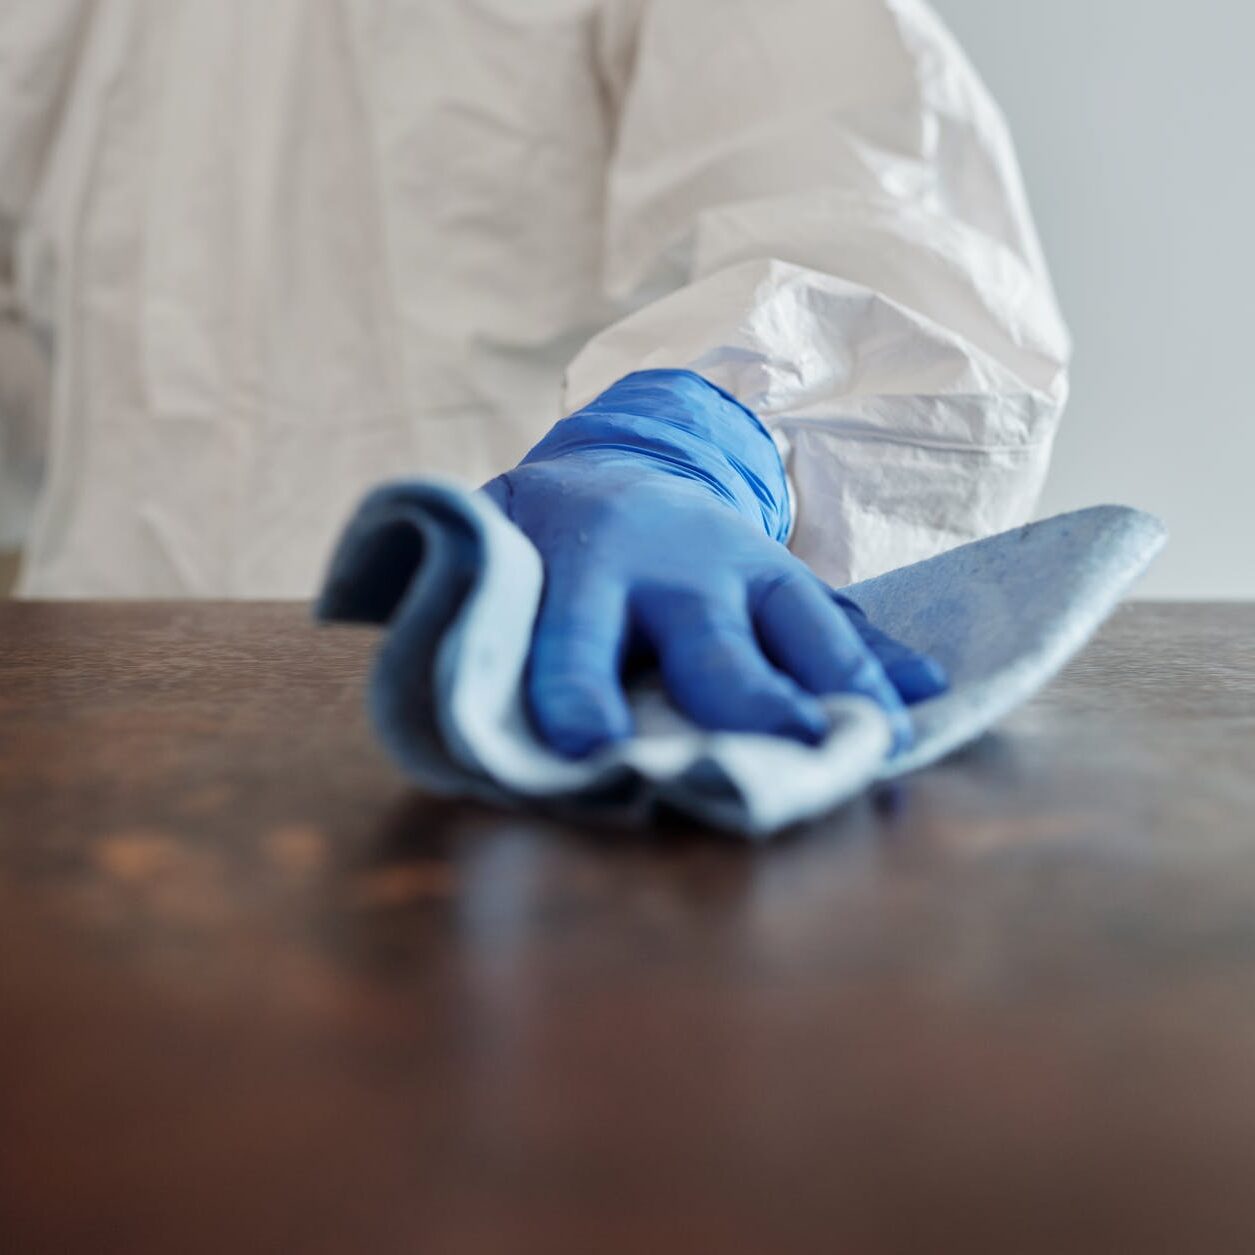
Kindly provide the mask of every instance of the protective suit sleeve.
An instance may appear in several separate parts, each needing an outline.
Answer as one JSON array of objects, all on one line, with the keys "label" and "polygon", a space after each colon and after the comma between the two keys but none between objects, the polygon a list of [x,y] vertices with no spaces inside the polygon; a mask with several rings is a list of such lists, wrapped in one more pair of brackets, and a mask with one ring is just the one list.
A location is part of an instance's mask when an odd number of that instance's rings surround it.
[{"label": "protective suit sleeve", "polygon": [[6,0],[0,7],[0,221],[20,222],[35,195],[46,166],[64,110],[72,75],[91,19],[91,0]]},{"label": "protective suit sleeve", "polygon": [[862,579],[1025,520],[1036,502],[1065,396],[1069,348],[1003,119],[952,36],[921,0],[612,0],[603,9],[602,54],[615,134],[606,205],[604,281],[625,315],[590,341],[567,370],[567,404],[573,410],[633,369],[676,368],[696,370],[758,414],[777,439],[797,494],[792,550],[832,585]]}]

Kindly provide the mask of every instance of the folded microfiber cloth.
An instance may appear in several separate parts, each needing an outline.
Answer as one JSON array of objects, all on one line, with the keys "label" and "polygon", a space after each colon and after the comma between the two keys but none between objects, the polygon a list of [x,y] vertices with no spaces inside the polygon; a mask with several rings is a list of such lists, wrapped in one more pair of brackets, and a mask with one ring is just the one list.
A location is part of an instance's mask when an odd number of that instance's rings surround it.
[{"label": "folded microfiber cloth", "polygon": [[1101,506],[1059,516],[970,544],[841,590],[883,631],[942,662],[953,685],[946,694],[910,708],[916,741],[908,752],[890,758],[890,726],[876,704],[855,695],[825,699],[832,732],[816,747],[764,735],[700,730],[671,707],[657,682],[643,681],[631,693],[636,735],[579,762],[562,758],[540,741],[526,716],[522,683],[543,581],[542,563],[530,542],[485,495],[446,482],[421,480],[383,485],[364,500],[339,542],[316,612],[323,619],[388,625],[369,683],[369,704],[378,732],[402,769],[434,793],[556,808],[575,817],[644,823],[662,804],[723,829],[759,838],[830,810],[874,783],[926,766],[974,739],[1038,690],[1079,650],[1164,543],[1164,528],[1155,518],[1125,507]]}]

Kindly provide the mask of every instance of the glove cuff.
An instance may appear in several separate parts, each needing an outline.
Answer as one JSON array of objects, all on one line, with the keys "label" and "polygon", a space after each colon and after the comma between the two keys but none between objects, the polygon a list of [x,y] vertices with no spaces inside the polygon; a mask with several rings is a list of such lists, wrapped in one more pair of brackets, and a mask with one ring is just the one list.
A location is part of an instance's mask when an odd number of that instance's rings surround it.
[{"label": "glove cuff", "polygon": [[769,536],[782,542],[790,535],[791,519],[788,484],[780,454],[769,432],[753,412],[722,389],[693,371],[663,369],[635,372],[618,381],[588,405],[557,423],[545,438],[527,454],[521,465],[570,455],[601,452],[617,457],[636,457],[652,461],[664,472],[704,483],[741,514],[760,522]]}]

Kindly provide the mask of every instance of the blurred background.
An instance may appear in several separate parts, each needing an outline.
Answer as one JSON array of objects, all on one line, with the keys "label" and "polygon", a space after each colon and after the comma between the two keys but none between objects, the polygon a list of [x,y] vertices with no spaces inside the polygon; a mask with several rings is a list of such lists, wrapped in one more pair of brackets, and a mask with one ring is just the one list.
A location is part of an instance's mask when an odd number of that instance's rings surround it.
[{"label": "blurred background", "polygon": [[1255,598],[1255,563],[1249,554],[1255,531],[1255,400],[1244,370],[1255,360],[1250,339],[1255,328],[1255,162],[1252,157],[1255,86],[1249,51],[1255,38],[1255,8],[1240,0],[1207,0],[1190,6],[1159,0],[1053,0],[1048,4],[1007,3],[1003,0],[934,0],[1009,117],[1061,303],[1076,341],[1071,394],[1040,512],[1046,514],[1107,500],[1133,504],[1160,514],[1171,528],[1171,542],[1137,590],[1142,597]]},{"label": "blurred background", "polygon": [[[1009,116],[1062,305],[1077,341],[1072,394],[1040,512],[1046,514],[1107,500],[1134,504],[1162,515],[1171,527],[1172,543],[1139,589],[1142,596],[1176,598],[1255,598],[1255,566],[1247,551],[1255,525],[1251,480],[1255,451],[1251,390],[1242,372],[1252,358],[1255,178],[1250,127],[1255,114],[1255,79],[1249,71],[1249,50],[1255,40],[1255,9],[1240,0],[1209,0],[1189,6],[1154,0],[1054,0],[1049,4],[1008,3],[1004,0],[935,0]],[[11,582],[19,521],[29,507],[5,471],[29,456],[30,417],[47,406],[48,386],[41,353],[8,315],[0,274],[0,407],[7,444],[0,459],[0,592]]]}]

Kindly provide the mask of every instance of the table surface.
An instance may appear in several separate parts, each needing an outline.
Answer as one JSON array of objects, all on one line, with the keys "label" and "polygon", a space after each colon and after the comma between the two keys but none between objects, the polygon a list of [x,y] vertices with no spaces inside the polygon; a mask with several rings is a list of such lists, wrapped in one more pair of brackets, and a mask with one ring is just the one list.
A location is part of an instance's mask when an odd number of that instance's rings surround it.
[{"label": "table surface", "polygon": [[628,1252],[1255,1251],[1255,605],[1127,606],[1049,690],[973,750],[760,849],[679,827],[634,837],[421,799],[397,777],[371,741],[359,700],[372,633],[311,627],[301,606],[268,604],[0,605],[0,1231],[10,1252]]}]

